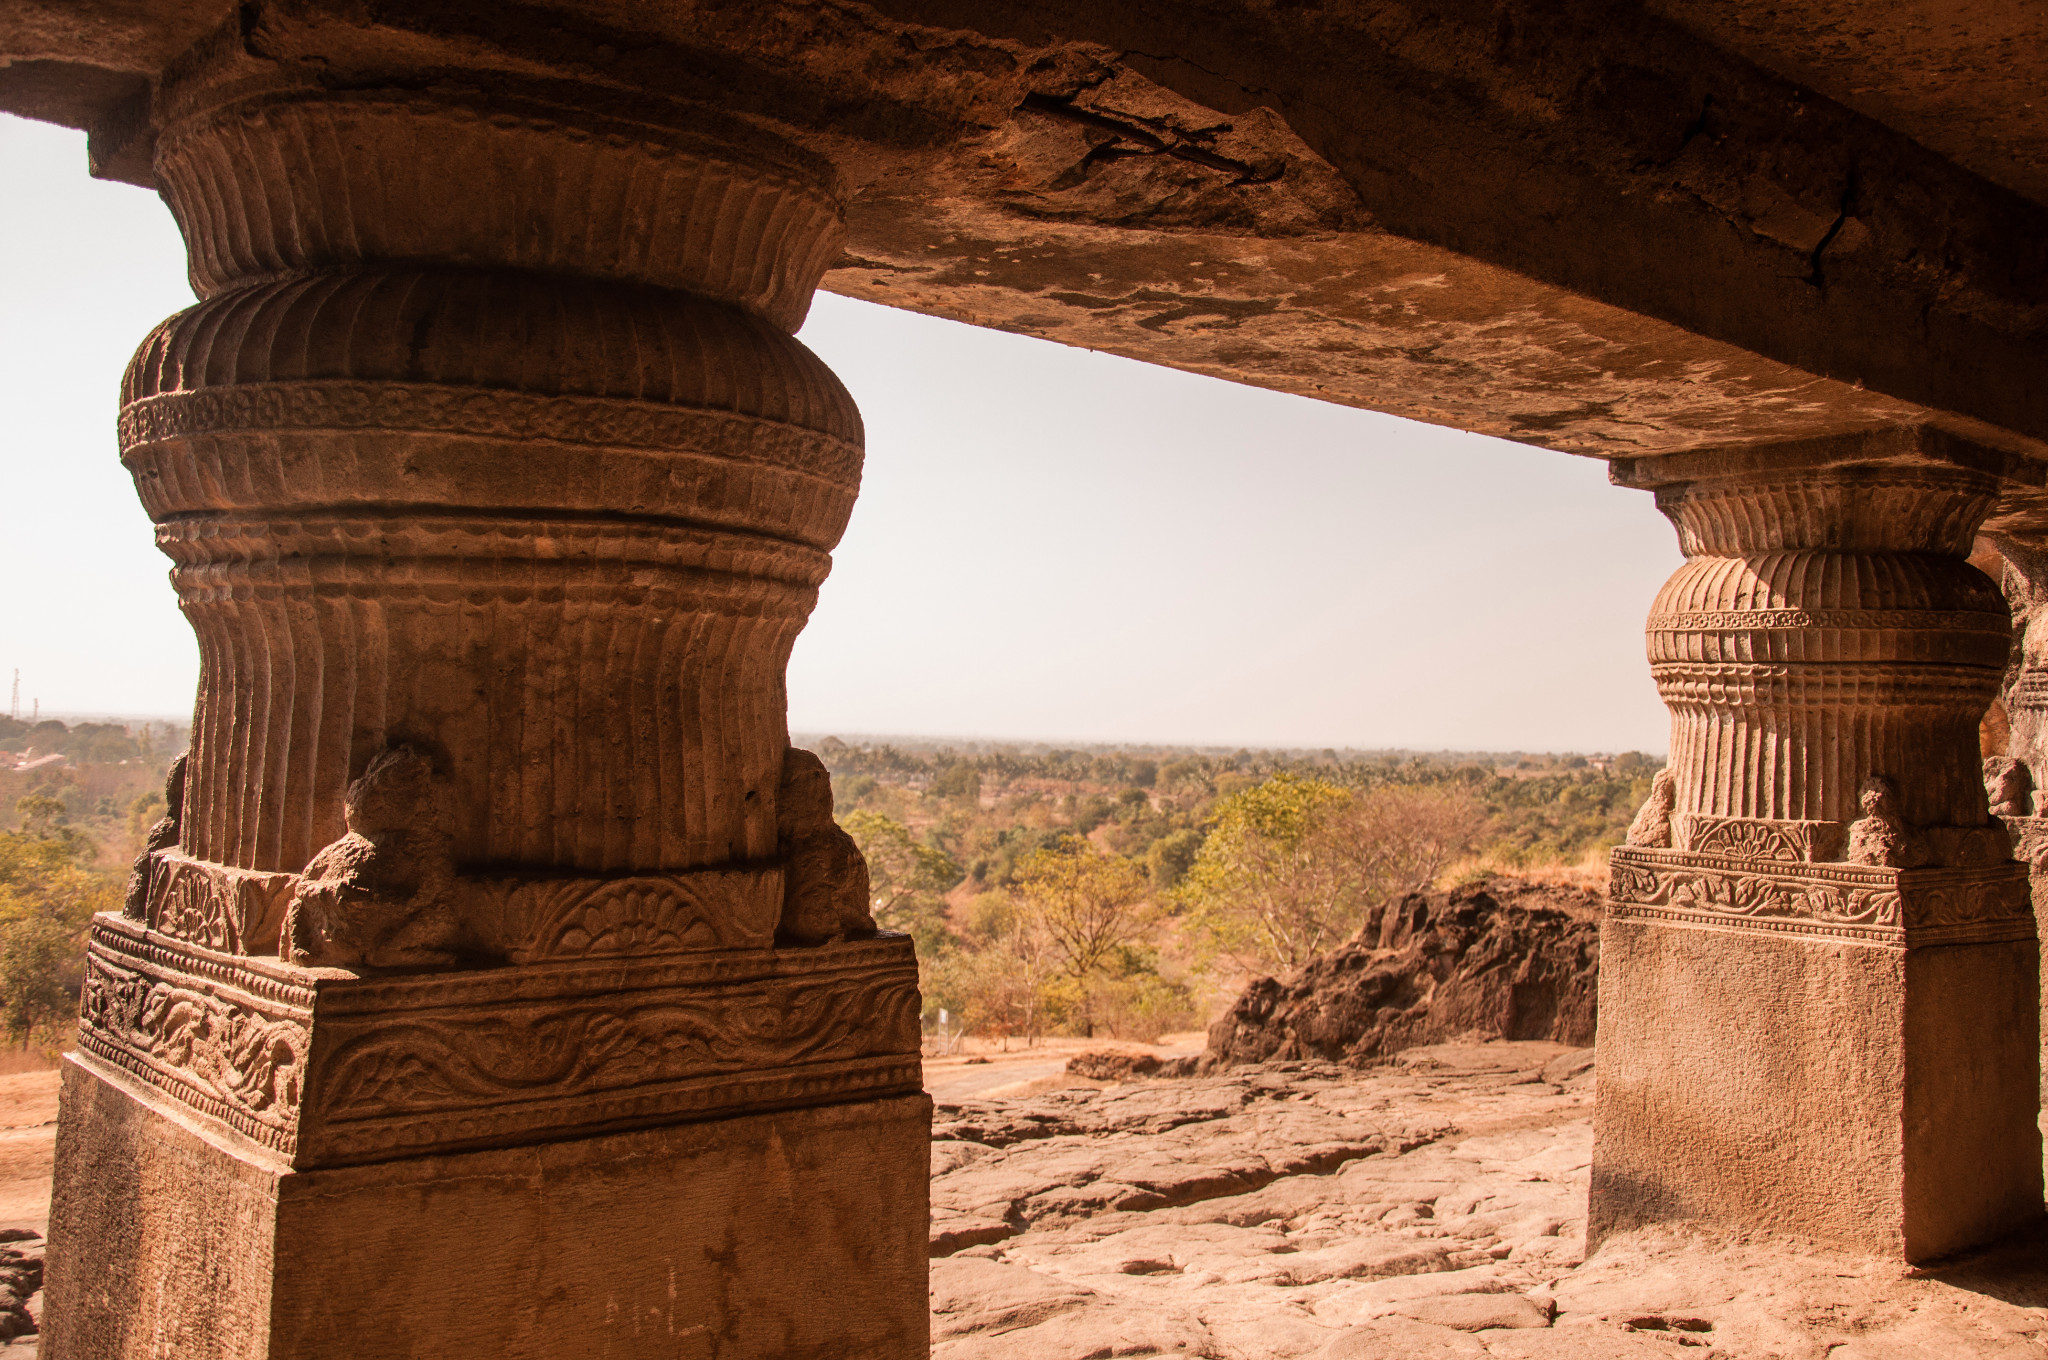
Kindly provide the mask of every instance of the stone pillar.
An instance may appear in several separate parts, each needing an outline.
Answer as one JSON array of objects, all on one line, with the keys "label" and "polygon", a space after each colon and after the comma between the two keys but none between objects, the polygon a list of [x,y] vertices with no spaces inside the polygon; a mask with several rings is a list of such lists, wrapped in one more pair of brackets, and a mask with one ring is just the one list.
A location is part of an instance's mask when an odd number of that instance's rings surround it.
[{"label": "stone pillar", "polygon": [[[2048,608],[2048,550],[2037,536],[2000,535],[1991,539],[1997,550],[1988,564],[1998,571],[2013,622],[2014,638],[1999,699],[2006,727],[2000,754],[1987,754],[1984,767],[1987,797],[1993,813],[2010,832],[2015,858],[2029,866],[2037,931],[2048,942],[2048,817],[2041,791],[2048,776]],[[2048,995],[2043,995],[2041,1011],[2044,1037],[2048,1039]],[[2042,1053],[2044,1077],[2048,1077],[2048,1043]]]},{"label": "stone pillar", "polygon": [[1699,455],[1619,468],[1624,483],[1654,488],[1688,559],[1657,596],[1647,634],[1653,674],[1672,715],[1672,762],[1613,865],[1612,905],[1603,926],[1597,1115],[1590,1220],[1594,1238],[1650,1222],[1684,1220],[1775,1229],[1917,1262],[1983,1241],[2042,1214],[2037,1048],[2038,957],[2025,877],[1983,793],[1976,729],[2003,671],[2010,622],[1995,586],[1965,558],[1996,493],[1990,477],[1952,466],[1843,466],[1812,454],[1802,461],[1745,467]]},{"label": "stone pillar", "polygon": [[783,671],[857,494],[863,433],[850,395],[792,335],[842,234],[829,168],[804,151],[700,108],[444,71],[384,80],[269,63],[231,46],[195,62],[159,98],[158,181],[186,235],[198,303],[146,339],[125,380],[120,441],[202,650],[202,676],[182,793],[137,874],[128,914],[94,922],[79,1043],[63,1080],[44,1354],[52,1360],[374,1357],[923,1357],[928,1102],[922,1093],[915,964],[906,938],[874,935],[858,853],[833,824],[823,767],[787,744]]}]

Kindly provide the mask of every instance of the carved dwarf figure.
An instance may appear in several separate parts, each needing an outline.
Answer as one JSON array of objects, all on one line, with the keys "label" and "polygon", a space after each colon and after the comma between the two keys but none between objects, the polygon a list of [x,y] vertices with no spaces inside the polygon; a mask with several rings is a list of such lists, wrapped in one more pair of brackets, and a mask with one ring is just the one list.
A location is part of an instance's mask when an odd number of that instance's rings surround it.
[{"label": "carved dwarf figure", "polygon": [[1626,844],[1636,847],[1667,848],[1672,846],[1672,817],[1675,800],[1675,780],[1672,771],[1667,767],[1658,771],[1653,780],[1651,792],[1628,829]]},{"label": "carved dwarf figure", "polygon": [[1926,864],[1929,858],[1927,847],[1905,820],[1899,808],[1899,796],[1896,784],[1885,775],[1871,775],[1860,790],[1860,807],[1865,815],[1849,827],[1848,861],[1854,863],[1908,869]]},{"label": "carved dwarf figure", "polygon": [[777,797],[778,837],[785,862],[785,898],[778,939],[787,943],[809,945],[876,933],[876,926],[869,909],[870,878],[859,848],[833,818],[830,776],[817,755],[792,747],[786,753]]},{"label": "carved dwarf figure", "polygon": [[304,966],[413,966],[449,964],[461,957],[466,932],[459,916],[446,790],[426,756],[402,744],[382,751],[347,791],[345,809],[348,833],[319,851],[303,873],[285,920],[280,953],[287,961]]},{"label": "carved dwarf figure", "polygon": [[1983,761],[1984,781],[1991,815],[2001,817],[2025,817],[2031,815],[2034,789],[2034,781],[2030,770],[2024,762],[2009,756],[1994,756]]},{"label": "carved dwarf figure", "polygon": [[177,846],[180,840],[186,768],[188,753],[180,753],[168,766],[164,792],[167,812],[149,830],[141,853],[134,862],[127,885],[122,915],[133,920],[145,920],[153,857],[157,852]]}]

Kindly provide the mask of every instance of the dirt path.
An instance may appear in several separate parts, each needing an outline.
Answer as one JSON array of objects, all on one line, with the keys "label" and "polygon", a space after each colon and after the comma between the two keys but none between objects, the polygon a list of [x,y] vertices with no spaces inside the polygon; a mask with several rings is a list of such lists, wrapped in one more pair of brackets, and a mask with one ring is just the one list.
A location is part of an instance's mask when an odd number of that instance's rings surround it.
[{"label": "dirt path", "polygon": [[[0,1277],[24,1290],[40,1282],[41,1237],[47,1233],[60,1074],[52,1070],[0,1076]],[[0,1283],[0,1355],[9,1360],[27,1360],[38,1353],[37,1337],[16,1334],[33,1319],[40,1319],[42,1298],[38,1289],[23,1299]],[[32,1273],[20,1274],[25,1265]],[[25,1232],[35,1237],[23,1240]]]},{"label": "dirt path", "polygon": [[56,1117],[59,1073],[54,1070],[0,1076],[0,1229],[29,1229],[40,1235],[47,1229]]}]

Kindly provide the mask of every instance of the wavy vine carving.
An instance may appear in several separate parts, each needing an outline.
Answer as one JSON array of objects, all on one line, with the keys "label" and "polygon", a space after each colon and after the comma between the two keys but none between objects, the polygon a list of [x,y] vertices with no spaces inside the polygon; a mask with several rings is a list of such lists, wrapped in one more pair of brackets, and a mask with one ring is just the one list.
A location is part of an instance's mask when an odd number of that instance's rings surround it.
[{"label": "wavy vine carving", "polygon": [[1902,924],[1900,895],[1895,887],[1855,886],[1797,880],[1701,866],[1675,865],[1653,867],[1619,863],[1613,873],[1612,896],[1632,904],[1668,907],[1734,917],[1779,916],[1847,924],[1894,926]]},{"label": "wavy vine carving", "polygon": [[2006,864],[1967,868],[1896,869],[1879,866],[1742,861],[1694,852],[1624,848],[1612,852],[1610,899],[1616,915],[1673,913],[1730,924],[1803,922],[1825,935],[1830,927],[1850,927],[1852,938],[1870,938],[1873,929],[1906,942],[1913,931],[1988,933],[2002,938],[2033,923],[2021,866]]},{"label": "wavy vine carving", "polygon": [[714,993],[604,998],[536,1012],[524,1008],[381,1020],[339,1040],[323,1076],[320,1107],[327,1122],[442,1112],[510,1100],[539,1100],[723,1073],[751,1072],[914,1049],[918,1038],[916,980],[903,976],[858,975],[799,981],[769,980]]}]

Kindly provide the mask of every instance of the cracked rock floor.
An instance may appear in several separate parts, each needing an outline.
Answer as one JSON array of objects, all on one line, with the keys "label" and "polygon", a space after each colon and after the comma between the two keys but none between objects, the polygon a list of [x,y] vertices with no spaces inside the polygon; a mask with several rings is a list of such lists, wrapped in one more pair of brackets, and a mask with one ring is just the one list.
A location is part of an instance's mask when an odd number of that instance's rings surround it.
[{"label": "cracked rock floor", "polygon": [[1763,1236],[1733,1240],[1647,1232],[1612,1241],[1584,1260],[1584,1218],[1591,1139],[1592,1054],[1551,1044],[1497,1042],[1411,1050],[1393,1065],[1363,1073],[1317,1064],[1276,1064],[1219,1077],[949,1098],[947,1072],[934,1071],[932,1323],[934,1360],[1073,1360],[1152,1355],[1241,1360],[1436,1360],[1441,1357],[1577,1360],[1684,1357],[1760,1360],[1948,1360],[1953,1357],[2048,1358],[2048,1239],[2017,1243],[1924,1273]]}]

